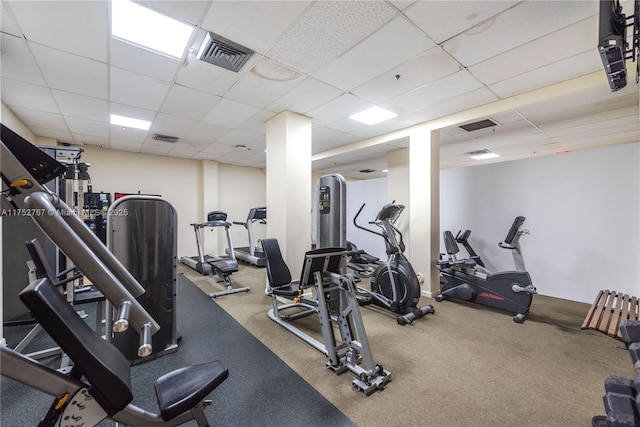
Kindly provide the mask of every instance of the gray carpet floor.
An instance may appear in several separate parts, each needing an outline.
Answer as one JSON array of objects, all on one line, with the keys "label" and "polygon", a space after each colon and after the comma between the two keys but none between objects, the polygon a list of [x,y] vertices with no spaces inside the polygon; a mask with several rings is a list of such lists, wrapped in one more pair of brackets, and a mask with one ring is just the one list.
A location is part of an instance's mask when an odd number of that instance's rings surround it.
[{"label": "gray carpet floor", "polygon": [[[440,303],[423,297],[420,305],[433,304],[437,312],[404,327],[396,324],[394,316],[380,310],[365,308],[361,310],[375,359],[393,374],[393,379],[384,390],[365,397],[350,389],[351,374],[335,375],[324,367],[326,357],[266,317],[272,301],[265,294],[266,270],[242,264],[239,271],[232,276],[237,286],[250,286],[251,292],[225,296],[215,300],[234,318],[311,384],[358,426],[589,426],[593,415],[603,414],[602,396],[604,379],[611,374],[633,379],[635,373],[629,355],[620,341],[598,332],[579,329],[590,305],[539,295],[535,295],[529,318],[522,325],[511,321],[512,315],[471,304],[445,301]],[[181,266],[181,270],[206,293],[221,289],[217,282]]]},{"label": "gray carpet floor", "polygon": [[[152,381],[161,375],[180,367],[215,359],[221,360],[229,370],[229,378],[208,397],[214,402],[206,411],[211,425],[232,426],[347,426],[354,425],[346,416],[242,326],[183,276],[179,275],[177,295],[177,323],[182,336],[178,351],[145,363],[135,365],[132,369],[133,404],[151,412],[158,412]],[[35,426],[53,400],[48,396],[3,377],[1,387],[0,424],[4,426]],[[29,328],[21,327],[21,331],[5,329],[10,347]],[[41,333],[30,350],[35,350],[52,345],[45,333]],[[99,425],[114,425],[106,421]],[[52,364],[58,360],[54,358],[48,362]]]}]

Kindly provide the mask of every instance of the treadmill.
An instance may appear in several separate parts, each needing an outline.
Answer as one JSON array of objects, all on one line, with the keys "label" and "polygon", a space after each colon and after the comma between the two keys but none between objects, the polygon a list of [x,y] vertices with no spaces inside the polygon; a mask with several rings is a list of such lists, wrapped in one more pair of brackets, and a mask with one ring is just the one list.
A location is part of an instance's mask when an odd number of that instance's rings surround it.
[{"label": "treadmill", "polygon": [[[209,297],[215,298],[219,296],[240,292],[247,292],[251,289],[247,287],[239,288],[233,288],[233,282],[230,276],[234,272],[238,272],[238,264],[234,254],[233,245],[230,232],[231,223],[227,222],[227,213],[220,211],[213,211],[208,213],[207,218],[207,222],[190,224],[194,227],[198,252],[198,256],[185,256],[181,258],[180,262],[202,274],[211,276],[218,275],[220,279],[218,282],[224,282],[226,289],[220,292],[209,293]],[[229,258],[219,258],[204,254],[200,238],[200,230],[209,227],[224,227],[226,233],[228,244],[227,253],[230,254]]]},{"label": "treadmill", "polygon": [[[233,224],[243,226],[247,229],[248,233],[249,246],[236,248],[233,251],[237,259],[258,267],[266,267],[266,262],[263,251],[254,244],[255,239],[253,229],[253,223],[258,222],[262,224],[266,224],[266,207],[264,206],[252,208],[249,212],[246,222],[238,222],[234,221]],[[225,253],[230,254],[229,249]]]}]

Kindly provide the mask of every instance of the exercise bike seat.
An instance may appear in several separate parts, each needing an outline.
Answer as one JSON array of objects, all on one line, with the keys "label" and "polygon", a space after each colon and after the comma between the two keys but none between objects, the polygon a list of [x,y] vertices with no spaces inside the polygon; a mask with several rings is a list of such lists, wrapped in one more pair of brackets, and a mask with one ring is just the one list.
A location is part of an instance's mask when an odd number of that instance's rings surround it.
[{"label": "exercise bike seat", "polygon": [[162,419],[167,421],[192,408],[202,400],[228,377],[228,370],[219,360],[212,361],[188,367],[181,368],[159,377],[155,382],[156,396]]}]

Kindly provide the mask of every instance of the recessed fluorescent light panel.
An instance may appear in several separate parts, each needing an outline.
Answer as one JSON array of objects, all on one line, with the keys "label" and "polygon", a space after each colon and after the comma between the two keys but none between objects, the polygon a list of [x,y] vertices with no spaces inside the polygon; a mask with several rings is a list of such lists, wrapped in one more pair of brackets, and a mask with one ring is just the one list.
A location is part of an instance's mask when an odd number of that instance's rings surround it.
[{"label": "recessed fluorescent light panel", "polygon": [[364,123],[368,125],[372,125],[388,120],[397,116],[397,114],[377,106],[375,106],[360,112],[349,117],[350,119],[358,121]]},{"label": "recessed fluorescent light panel", "polygon": [[151,122],[127,117],[113,114],[111,114],[111,124],[126,127],[139,129],[143,130],[147,130],[150,128]]},{"label": "recessed fluorescent light panel", "polygon": [[127,0],[111,0],[111,34],[116,37],[163,53],[177,58],[181,58],[186,48],[194,28],[192,27]]},{"label": "recessed fluorescent light panel", "polygon": [[500,155],[489,150],[485,149],[481,150],[479,150],[466,153],[473,159],[478,160],[483,160],[487,159],[500,157]]}]

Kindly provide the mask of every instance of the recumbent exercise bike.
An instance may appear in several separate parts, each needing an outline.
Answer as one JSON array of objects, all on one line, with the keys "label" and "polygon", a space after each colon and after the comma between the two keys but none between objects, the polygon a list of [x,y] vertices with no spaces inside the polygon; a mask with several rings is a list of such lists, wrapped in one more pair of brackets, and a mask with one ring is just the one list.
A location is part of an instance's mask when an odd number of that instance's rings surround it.
[{"label": "recumbent exercise bike", "polygon": [[[427,305],[421,308],[417,307],[421,295],[419,280],[411,264],[404,254],[404,246],[402,233],[393,225],[404,209],[403,205],[392,203],[384,206],[380,211],[374,221],[369,223],[381,227],[381,232],[369,229],[359,225],[357,219],[366,204],[361,206],[354,218],[354,225],[358,228],[382,237],[385,241],[386,251],[388,258],[386,263],[382,263],[367,274],[371,277],[371,291],[357,286],[359,304],[364,306],[372,303],[399,315],[396,319],[398,324],[403,325],[410,324],[416,319],[430,313],[435,313],[433,306]],[[362,267],[348,262],[347,266],[356,271],[362,271]],[[352,255],[362,254],[363,251],[354,251]]]},{"label": "recumbent exercise bike", "polygon": [[522,323],[529,311],[533,295],[537,293],[536,289],[533,285],[529,274],[525,269],[523,260],[519,245],[521,235],[528,234],[528,230],[520,230],[526,218],[522,216],[517,216],[513,223],[504,242],[499,243],[499,247],[511,250],[517,271],[509,271],[492,273],[478,264],[476,260],[470,258],[457,260],[456,255],[459,251],[458,243],[450,231],[444,231],[443,236],[448,259],[441,259],[436,263],[441,277],[441,293],[434,298],[440,303],[443,299],[456,299],[468,301],[514,313],[513,322]]}]

